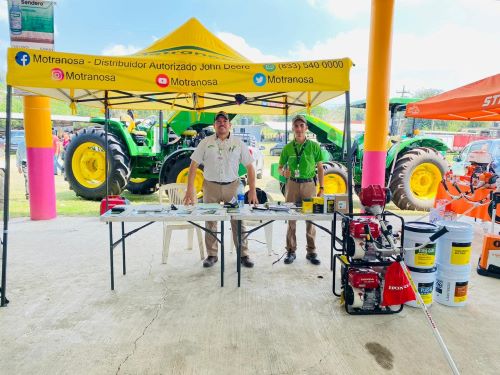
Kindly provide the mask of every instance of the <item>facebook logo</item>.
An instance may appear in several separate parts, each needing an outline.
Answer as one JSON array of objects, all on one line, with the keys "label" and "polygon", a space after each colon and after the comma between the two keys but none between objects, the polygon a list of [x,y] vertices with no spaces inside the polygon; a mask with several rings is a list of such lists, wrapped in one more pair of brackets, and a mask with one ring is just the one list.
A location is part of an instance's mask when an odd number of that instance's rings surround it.
[{"label": "facebook logo", "polygon": [[30,62],[30,56],[28,53],[21,51],[16,54],[15,59],[18,64],[22,66],[27,66]]}]

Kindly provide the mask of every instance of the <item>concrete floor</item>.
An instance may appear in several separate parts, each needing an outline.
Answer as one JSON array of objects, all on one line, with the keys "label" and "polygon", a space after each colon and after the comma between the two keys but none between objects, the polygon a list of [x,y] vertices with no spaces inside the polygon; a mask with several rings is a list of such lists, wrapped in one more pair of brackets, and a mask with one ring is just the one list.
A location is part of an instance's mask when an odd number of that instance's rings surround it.
[{"label": "concrete floor", "polygon": [[[331,292],[331,276],[328,259],[328,237],[318,232],[319,251],[323,264],[317,268],[307,263],[302,249],[293,265],[271,264],[276,257],[268,257],[264,243],[249,241],[256,268],[244,271],[241,289],[236,287],[235,254],[227,254],[226,287],[219,287],[219,264],[212,269],[202,269],[196,246],[193,252],[183,250],[186,234],[180,233],[174,237],[168,265],[161,265],[161,225],[156,223],[128,239],[127,276],[121,275],[121,254],[116,251],[116,277],[115,292],[109,289],[108,228],[96,218],[76,218],[62,217],[52,221],[37,222],[21,219],[11,220],[9,241],[8,297],[12,302],[0,310],[0,373],[5,374],[387,374],[444,374],[451,373],[421,310],[408,307],[399,314],[387,316],[348,316]],[[499,374],[500,302],[499,298],[500,280],[482,277],[472,271],[468,304],[462,309],[433,304],[431,312],[462,374]],[[284,244],[285,224],[274,224],[275,249],[281,253]],[[478,258],[482,231],[478,228],[474,246],[474,263]],[[262,230],[252,236],[263,242],[264,234]],[[304,249],[304,241],[299,239],[299,248]],[[299,224],[299,232],[303,233],[303,224]]]}]

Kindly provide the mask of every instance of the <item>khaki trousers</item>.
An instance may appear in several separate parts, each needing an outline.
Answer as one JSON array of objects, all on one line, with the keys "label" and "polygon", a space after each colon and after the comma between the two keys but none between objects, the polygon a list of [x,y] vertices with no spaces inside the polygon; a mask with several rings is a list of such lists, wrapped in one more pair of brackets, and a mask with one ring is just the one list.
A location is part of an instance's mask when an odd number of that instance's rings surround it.
[{"label": "khaki trousers", "polygon": [[[311,198],[316,196],[316,187],[314,182],[299,183],[289,180],[287,181],[286,188],[286,202],[300,202],[305,198]],[[296,233],[296,220],[288,220],[288,228],[286,238],[286,250],[288,251],[295,252],[297,248]],[[316,231],[314,226],[308,221],[306,221],[306,234],[307,248],[306,246],[307,253],[315,253],[315,239]]]},{"label": "khaki trousers", "polygon": [[[232,200],[237,195],[237,191],[240,181],[236,180],[230,184],[226,185],[221,185],[205,180],[203,184],[203,203],[220,203],[221,201],[228,202]],[[218,256],[218,244],[217,240],[207,233],[205,233],[205,243],[207,250],[207,254],[210,256]],[[233,240],[236,248],[237,246],[237,221],[231,220],[231,224]],[[241,257],[248,256],[248,243],[247,239],[242,240]],[[217,231],[217,222],[207,221],[205,225],[208,230]],[[242,231],[246,230],[245,226],[242,224]]]}]

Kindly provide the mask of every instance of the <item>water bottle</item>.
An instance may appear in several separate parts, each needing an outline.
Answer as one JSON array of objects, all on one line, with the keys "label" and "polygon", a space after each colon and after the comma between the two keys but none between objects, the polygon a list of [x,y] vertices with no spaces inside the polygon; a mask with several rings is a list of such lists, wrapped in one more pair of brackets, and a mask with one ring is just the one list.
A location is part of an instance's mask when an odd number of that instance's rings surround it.
[{"label": "water bottle", "polygon": [[20,5],[20,0],[13,0],[12,5],[9,11],[9,15],[10,31],[12,35],[20,35],[22,32],[22,17]]},{"label": "water bottle", "polygon": [[238,206],[239,208],[243,208],[244,206],[244,202],[245,196],[243,184],[240,181],[239,187],[238,185],[237,196]]}]

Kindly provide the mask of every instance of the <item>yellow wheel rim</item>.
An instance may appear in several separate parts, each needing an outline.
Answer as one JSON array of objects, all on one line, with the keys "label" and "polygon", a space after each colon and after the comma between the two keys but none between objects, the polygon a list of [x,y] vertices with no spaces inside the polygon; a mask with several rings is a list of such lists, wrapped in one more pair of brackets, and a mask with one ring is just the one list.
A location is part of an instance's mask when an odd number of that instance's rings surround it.
[{"label": "yellow wheel rim", "polygon": [[410,189],[413,194],[418,198],[424,200],[434,199],[437,193],[438,185],[442,179],[442,175],[440,170],[435,164],[429,163],[422,163],[415,168],[412,173],[410,177]]},{"label": "yellow wheel rim", "polygon": [[129,181],[130,182],[138,184],[141,183],[145,182],[148,179],[146,178],[130,178]]},{"label": "yellow wheel rim", "polygon": [[[197,193],[197,198],[201,198],[203,196],[203,192],[202,192],[204,177],[203,172],[201,169],[197,168],[196,170],[196,174],[194,182],[194,187]],[[176,183],[183,183],[187,184],[188,182],[188,177],[189,167],[182,169],[181,171],[178,175],[176,179]]]},{"label": "yellow wheel rim", "polygon": [[72,158],[72,171],[74,176],[78,183],[87,188],[93,189],[97,188],[105,182],[105,153],[103,148],[94,142],[85,142],[78,146],[75,151]]},{"label": "yellow wheel rim", "polygon": [[324,194],[343,194],[347,192],[347,188],[346,183],[343,177],[337,174],[328,174],[324,176]]}]

